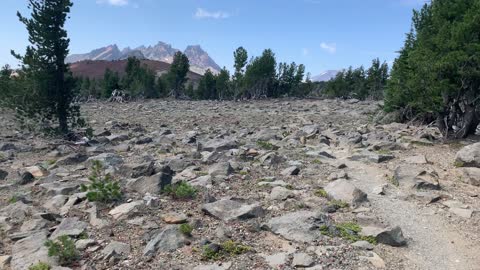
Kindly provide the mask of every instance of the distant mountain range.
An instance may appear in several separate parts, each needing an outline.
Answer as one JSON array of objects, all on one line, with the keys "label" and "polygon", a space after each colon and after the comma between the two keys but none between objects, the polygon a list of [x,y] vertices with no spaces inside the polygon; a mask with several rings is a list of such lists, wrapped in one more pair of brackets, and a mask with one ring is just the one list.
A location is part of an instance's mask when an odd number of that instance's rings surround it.
[{"label": "distant mountain range", "polygon": [[316,76],[312,77],[312,81],[317,82],[321,82],[328,81],[334,78],[340,71],[338,70],[327,70]]},{"label": "distant mountain range", "polygon": [[[119,49],[117,45],[113,44],[105,47],[93,50],[91,52],[83,54],[73,54],[68,56],[66,60],[67,63],[73,63],[86,60],[103,60],[108,61],[119,60],[123,60],[129,57],[135,57],[139,59],[145,59],[165,62],[168,63],[172,63],[174,55],[179,50],[174,48],[169,44],[163,42],[159,42],[153,46],[142,46],[132,49],[128,47],[122,50]],[[191,71],[202,75],[208,69],[215,73],[219,72],[221,69],[209,55],[198,45],[192,45],[194,46],[189,46],[185,49],[184,53],[189,59],[191,67]]]}]

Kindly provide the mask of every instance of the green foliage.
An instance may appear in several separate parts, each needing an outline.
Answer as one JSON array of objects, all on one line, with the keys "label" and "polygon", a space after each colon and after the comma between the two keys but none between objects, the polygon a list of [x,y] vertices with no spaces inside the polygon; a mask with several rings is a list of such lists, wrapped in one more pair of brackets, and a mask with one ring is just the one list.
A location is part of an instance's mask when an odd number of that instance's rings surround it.
[{"label": "green foliage", "polygon": [[343,201],[339,200],[333,200],[329,202],[329,205],[335,206],[341,209],[342,208],[348,208],[349,206],[349,204]]},{"label": "green foliage", "polygon": [[171,196],[176,199],[194,199],[197,193],[197,189],[192,186],[188,183],[184,181],[183,181],[178,182],[178,183],[166,186],[162,191],[163,193]]},{"label": "green foliage", "polygon": [[385,98],[385,111],[400,110],[405,120],[418,119],[430,122],[436,120],[438,126],[444,135],[459,138],[474,134],[480,121],[478,117],[480,80],[480,41],[478,35],[480,24],[478,13],[480,9],[480,0],[438,0],[425,4],[420,11],[414,11],[412,29],[407,37],[398,57],[394,63]]},{"label": "green foliage", "polygon": [[92,184],[88,185],[82,184],[81,188],[83,192],[87,192],[87,200],[94,202],[100,202],[107,203],[119,200],[121,199],[122,195],[120,186],[118,182],[113,180],[112,176],[109,174],[104,174],[103,169],[103,164],[99,161],[95,160],[92,167],[92,172],[89,178]]},{"label": "green foliage", "polygon": [[186,83],[188,79],[187,76],[190,66],[189,61],[187,56],[181,52],[177,52],[174,56],[173,61],[171,65],[170,70],[167,75],[167,79],[169,83],[169,86],[171,90],[170,95],[176,98],[180,97],[183,93],[184,88]]},{"label": "green foliage", "polygon": [[315,191],[315,195],[319,197],[327,198],[328,196],[327,192],[322,188],[319,189]]},{"label": "green foliage", "polygon": [[[141,67],[141,61],[134,57],[129,57],[127,61],[127,65],[125,69],[126,74],[122,79],[122,87],[132,96],[142,96],[146,98],[156,98],[160,96],[159,92],[157,90],[154,72],[145,65]],[[114,84],[115,77],[113,74],[113,78],[110,79],[113,86]]]},{"label": "green foliage", "polygon": [[269,142],[265,141],[257,141],[256,145],[265,150],[277,150],[278,148],[278,146],[276,146]]},{"label": "green foliage", "polygon": [[218,260],[224,258],[243,254],[252,250],[252,248],[248,246],[230,240],[224,242],[220,245],[220,249],[218,251],[214,250],[208,245],[203,246],[202,251],[202,256],[204,260]]},{"label": "green foliage", "polygon": [[48,256],[53,257],[58,257],[59,262],[62,266],[66,266],[70,265],[74,262],[79,258],[79,253],[75,247],[74,242],[69,236],[65,235],[60,237],[55,241],[49,240],[44,244],[48,249]]},{"label": "green foliage", "polygon": [[338,73],[335,78],[327,82],[324,89],[324,94],[329,97],[350,98],[356,98],[362,100],[370,98],[373,99],[379,99],[383,98],[383,93],[387,85],[388,73],[388,66],[385,62],[381,64],[379,59],[375,59],[372,61],[372,65],[366,72],[363,66],[356,69],[351,67]]},{"label": "green foliage", "polygon": [[186,223],[179,225],[179,229],[181,233],[187,236],[191,236],[192,234],[193,228],[190,224]]},{"label": "green foliage", "polygon": [[25,26],[28,32],[30,45],[26,49],[26,54],[22,56],[12,51],[13,55],[21,62],[22,66],[19,76],[15,79],[7,80],[4,73],[1,77],[8,82],[3,84],[14,84],[13,90],[6,90],[1,86],[0,92],[5,92],[9,103],[17,112],[18,118],[23,122],[34,118],[33,122],[45,124],[42,129],[67,134],[70,128],[85,124],[80,117],[79,107],[72,104],[75,95],[74,90],[75,82],[65,61],[68,54],[69,40],[64,26],[72,5],[71,0],[47,0],[43,1],[35,0],[29,0],[28,8],[32,11],[31,18],[27,18],[17,13],[19,19]]},{"label": "green foliage", "polygon": [[274,93],[274,89],[276,76],[276,66],[277,64],[275,55],[271,49],[267,49],[263,51],[262,56],[253,58],[247,66],[244,78],[245,91],[247,91],[242,95],[247,98],[251,98],[272,97]]},{"label": "green foliage", "polygon": [[359,225],[353,222],[347,222],[334,225],[328,226],[323,224],[320,228],[320,232],[324,235],[331,237],[340,237],[348,240],[352,242],[361,241],[365,241],[369,242],[373,244],[377,244],[375,237],[369,236],[363,236],[358,234],[363,230]]},{"label": "green foliage", "polygon": [[119,89],[120,89],[120,80],[119,75],[117,72],[113,72],[109,69],[107,69],[104,74],[103,82],[103,89],[102,96],[106,98],[112,97],[111,96],[113,91]]},{"label": "green foliage", "polygon": [[49,265],[43,262],[40,262],[36,264],[29,267],[28,270],[49,270],[53,268]]}]

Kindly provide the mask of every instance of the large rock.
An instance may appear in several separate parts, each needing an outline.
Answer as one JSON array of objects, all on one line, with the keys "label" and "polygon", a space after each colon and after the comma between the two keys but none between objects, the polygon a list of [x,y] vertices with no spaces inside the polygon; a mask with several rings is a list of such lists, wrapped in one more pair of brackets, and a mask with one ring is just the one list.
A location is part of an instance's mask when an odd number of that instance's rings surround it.
[{"label": "large rock", "polygon": [[155,171],[154,161],[149,161],[151,162],[147,162],[136,164],[126,164],[121,167],[120,172],[122,174],[130,178],[137,178],[143,176],[151,176]]},{"label": "large rock", "polygon": [[49,238],[53,240],[61,236],[68,235],[66,236],[76,237],[84,233],[87,227],[87,223],[81,221],[76,217],[72,217],[74,218],[67,218],[63,219],[59,226],[57,228],[52,234]]},{"label": "large rock", "polygon": [[243,220],[263,216],[264,212],[263,208],[258,204],[247,204],[242,200],[225,198],[215,202],[206,204],[202,207],[202,211],[214,217],[224,221]]},{"label": "large rock", "polygon": [[423,168],[412,165],[400,165],[395,169],[394,176],[394,180],[396,184],[409,188],[421,189],[436,190],[440,190],[440,185],[438,181],[438,176],[436,172],[432,170],[427,170]]},{"label": "large rock", "polygon": [[166,186],[172,184],[172,177],[173,173],[167,165],[161,172],[156,174],[152,176],[146,176],[131,180],[127,184],[127,188],[142,194],[149,193],[153,194],[157,194],[161,192]]},{"label": "large rock", "polygon": [[179,248],[183,247],[185,244],[185,237],[180,231],[178,226],[174,225],[169,225],[153,237],[148,243],[143,252],[143,256],[154,256],[157,251],[164,252],[170,252],[174,251]]},{"label": "large rock", "polygon": [[463,175],[461,179],[463,182],[474,186],[480,186],[480,168],[464,168],[462,169]]},{"label": "large rock", "polygon": [[104,167],[117,167],[123,164],[124,162],[121,156],[118,155],[113,153],[105,153],[89,158],[88,157],[87,164],[92,167],[94,161],[100,161]]},{"label": "large rock", "polygon": [[366,193],[356,187],[350,182],[344,179],[340,179],[335,181],[328,184],[324,189],[330,199],[336,200],[348,203],[350,206],[355,207],[359,206],[362,203],[368,201]]},{"label": "large rock", "polygon": [[113,255],[118,255],[127,256],[131,253],[131,248],[129,244],[124,243],[115,241],[113,241],[107,245],[101,252],[103,256],[107,258],[112,256]]},{"label": "large rock", "polygon": [[401,228],[397,226],[396,228],[390,229],[375,227],[364,227],[360,233],[361,235],[374,237],[378,243],[380,243],[396,247],[403,246],[407,244],[406,240],[403,235]]},{"label": "large rock", "polygon": [[12,270],[28,270],[30,266],[42,262],[49,264],[50,266],[54,266],[58,265],[56,261],[53,257],[48,257],[48,248],[44,246],[47,240],[47,236],[45,232],[40,232],[20,240],[15,243],[12,248],[12,255],[11,266]]},{"label": "large rock", "polygon": [[213,177],[218,177],[216,176],[225,177],[229,175],[234,171],[229,162],[221,162],[215,164],[209,168],[208,173]]},{"label": "large rock", "polygon": [[466,146],[459,151],[456,155],[455,162],[456,160],[456,165],[462,167],[475,167],[480,168],[480,143],[477,143]]},{"label": "large rock", "polygon": [[289,213],[282,216],[273,218],[263,225],[262,228],[270,231],[285,238],[285,239],[298,242],[304,242],[309,243],[320,239],[322,235],[319,228],[323,225],[328,225],[329,221],[327,216],[321,212],[301,211]]},{"label": "large rock", "polygon": [[77,153],[73,153],[57,160],[56,164],[60,166],[71,165],[76,165],[81,163],[87,160],[88,156],[84,155],[86,154]]},{"label": "large rock", "polygon": [[207,142],[203,145],[203,150],[211,152],[224,151],[237,148],[238,146],[238,142],[232,139],[214,139]]},{"label": "large rock", "polygon": [[358,153],[352,155],[349,159],[355,161],[367,161],[375,163],[381,163],[395,158],[395,156],[391,154],[386,154],[368,151],[369,150],[365,150]]},{"label": "large rock", "polygon": [[122,204],[116,207],[109,212],[109,213],[114,219],[119,220],[127,218],[137,211],[138,208],[144,204],[144,202],[142,201],[133,201],[133,202]]},{"label": "large rock", "polygon": [[8,175],[8,172],[1,169],[0,170],[0,180],[5,180]]}]

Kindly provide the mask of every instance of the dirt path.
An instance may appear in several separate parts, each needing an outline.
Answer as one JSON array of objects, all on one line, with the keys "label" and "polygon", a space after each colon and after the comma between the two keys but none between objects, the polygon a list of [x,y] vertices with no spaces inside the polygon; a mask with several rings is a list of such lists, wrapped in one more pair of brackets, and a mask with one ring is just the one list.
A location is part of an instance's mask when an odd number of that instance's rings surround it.
[{"label": "dirt path", "polygon": [[[405,257],[406,261],[405,269],[437,270],[441,269],[450,270],[480,270],[480,244],[467,239],[448,224],[442,215],[437,215],[432,208],[420,207],[417,203],[400,199],[398,195],[403,195],[404,191],[397,189],[384,195],[377,195],[372,193],[372,189],[387,183],[385,176],[387,171],[378,165],[347,160],[345,158],[341,160],[349,167],[349,175],[356,186],[368,194],[372,210],[380,219],[391,226],[400,226],[405,236],[408,240],[408,247],[398,249],[399,254]],[[344,157],[348,155],[344,150],[335,154]]]}]

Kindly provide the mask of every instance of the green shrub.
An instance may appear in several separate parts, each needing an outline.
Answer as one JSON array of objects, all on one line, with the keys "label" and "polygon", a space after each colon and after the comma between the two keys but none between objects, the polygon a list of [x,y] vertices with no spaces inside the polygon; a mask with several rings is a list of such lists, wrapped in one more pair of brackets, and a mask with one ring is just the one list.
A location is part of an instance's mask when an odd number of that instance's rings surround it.
[{"label": "green shrub", "polygon": [[358,234],[363,230],[359,225],[353,222],[347,222],[334,225],[328,226],[323,224],[320,228],[320,232],[325,235],[332,237],[340,237],[348,240],[353,242],[360,241],[367,241],[373,244],[377,244],[375,237],[371,236],[363,236]]},{"label": "green shrub", "polygon": [[186,223],[180,225],[179,229],[181,233],[187,236],[191,236],[192,234],[193,228],[190,224]]},{"label": "green shrub", "polygon": [[182,181],[175,184],[169,185],[168,185],[164,188],[162,192],[165,194],[169,195],[176,199],[194,199],[197,193],[197,189],[192,186],[188,183],[184,181]]},{"label": "green shrub", "polygon": [[53,257],[58,257],[59,262],[62,266],[66,266],[70,265],[74,262],[79,258],[79,254],[76,248],[73,240],[69,236],[65,235],[61,236],[55,241],[50,240],[45,243],[45,246],[48,247],[48,256]]},{"label": "green shrub", "polygon": [[265,141],[257,141],[256,145],[265,150],[275,150],[279,149],[278,147],[269,142]]},{"label": "green shrub", "polygon": [[87,192],[87,199],[92,202],[98,201],[106,203],[116,201],[121,199],[122,195],[120,186],[118,182],[113,180],[112,176],[109,174],[103,174],[103,164],[99,161],[94,161],[92,168],[92,173],[89,178],[92,184],[88,185],[82,184],[81,189],[83,192]]},{"label": "green shrub", "polygon": [[51,266],[43,262],[40,262],[36,264],[29,267],[28,270],[48,270],[52,269]]},{"label": "green shrub", "polygon": [[343,201],[339,200],[333,200],[329,202],[329,205],[336,206],[339,208],[348,208],[349,206],[349,204]]},{"label": "green shrub", "polygon": [[204,246],[202,250],[202,255],[203,259],[208,260],[217,260],[231,256],[234,256],[243,254],[247,252],[251,251],[252,248],[248,246],[229,240],[224,242],[220,245],[220,249],[218,251],[214,250],[208,245]]},{"label": "green shrub", "polygon": [[328,196],[327,192],[322,188],[319,189],[315,191],[315,195],[319,197],[327,198]]}]

